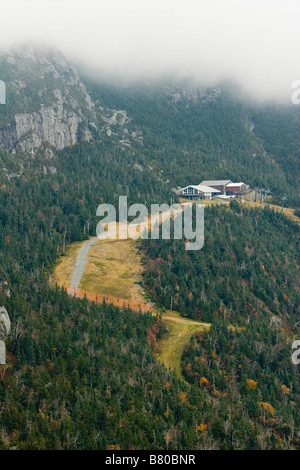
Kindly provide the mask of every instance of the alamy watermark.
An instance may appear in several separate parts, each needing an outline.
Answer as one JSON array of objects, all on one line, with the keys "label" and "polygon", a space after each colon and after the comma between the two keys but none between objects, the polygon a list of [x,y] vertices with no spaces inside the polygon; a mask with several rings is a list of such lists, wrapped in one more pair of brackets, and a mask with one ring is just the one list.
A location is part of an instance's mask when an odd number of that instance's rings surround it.
[{"label": "alamy watermark", "polygon": [[300,340],[295,340],[292,345],[292,349],[295,350],[292,355],[292,360],[293,364],[298,365],[300,364]]},{"label": "alamy watermark", "polygon": [[300,80],[295,80],[292,84],[292,89],[296,90],[292,93],[292,95],[291,100],[293,104],[298,105],[300,104]]},{"label": "alamy watermark", "polygon": [[[151,204],[151,214],[149,215],[147,207],[143,204],[133,204],[128,209],[127,196],[119,196],[119,219],[117,222],[116,210],[114,206],[110,204],[102,204],[97,207],[96,216],[103,217],[97,226],[96,231],[98,239],[135,239],[139,238],[148,240],[150,232],[150,239],[159,239],[160,237],[165,240],[171,239],[171,220],[173,221],[174,227],[174,239],[186,239],[185,250],[198,250],[202,248],[204,244],[204,205],[199,204],[195,204],[195,217],[193,217],[193,205],[189,203],[183,205],[177,204],[170,206],[167,204]],[[135,217],[135,219],[128,223],[128,217]]]},{"label": "alamy watermark", "polygon": [[6,103],[6,85],[4,81],[0,80],[0,105],[5,105]]}]

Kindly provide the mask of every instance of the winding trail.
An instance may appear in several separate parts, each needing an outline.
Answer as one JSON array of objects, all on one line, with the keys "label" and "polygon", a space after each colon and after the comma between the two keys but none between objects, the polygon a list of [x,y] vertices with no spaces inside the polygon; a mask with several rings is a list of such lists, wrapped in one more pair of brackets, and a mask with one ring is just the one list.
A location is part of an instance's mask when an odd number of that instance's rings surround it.
[{"label": "winding trail", "polygon": [[[138,233],[132,224],[121,224],[113,225],[109,224],[108,231],[103,233],[97,237],[92,238],[83,243],[78,253],[72,262],[76,265],[72,271],[68,286],[64,286],[70,295],[82,298],[86,297],[90,301],[98,303],[105,301],[114,305],[120,308],[129,308],[134,311],[139,312],[150,312],[154,315],[161,315],[162,319],[167,322],[169,331],[167,337],[158,341],[156,357],[168,368],[173,369],[180,378],[183,379],[181,368],[181,357],[185,344],[189,339],[192,334],[204,331],[210,328],[210,324],[200,322],[183,318],[178,312],[168,310],[161,314],[161,312],[149,303],[121,298],[112,296],[102,292],[91,292],[80,288],[80,284],[87,267],[89,253],[92,246],[101,240],[110,239],[126,240],[129,232],[131,239],[139,238],[145,229],[150,230],[158,221],[159,214],[155,214],[150,217],[139,224],[140,228]],[[170,215],[167,211],[160,215],[160,222]],[[182,210],[182,207],[173,213],[175,218]]]},{"label": "winding trail", "polygon": [[[74,295],[78,297],[85,297],[90,301],[101,303],[105,300],[107,303],[111,303],[120,308],[129,308],[134,311],[139,312],[150,312],[155,315],[162,313],[149,303],[137,302],[119,297],[115,297],[99,292],[89,292],[79,288],[83,276],[85,272],[88,261],[88,255],[92,246],[101,239],[111,238],[113,239],[126,240],[129,231],[130,238],[139,238],[139,233],[135,236],[130,230],[135,231],[135,227],[130,224],[119,224],[116,226],[108,226],[108,231],[83,243],[76,258],[74,269],[67,288],[69,295]],[[168,368],[173,369],[177,376],[183,380],[181,365],[181,359],[184,347],[191,335],[210,329],[210,324],[183,318],[178,312],[168,310],[162,314],[162,319],[167,322],[169,332],[168,336],[158,341],[156,357],[160,361]],[[145,228],[149,230],[158,220],[158,213],[143,221],[140,225],[140,235]],[[299,218],[294,215],[293,211],[287,209],[283,209],[286,215],[299,223]],[[246,202],[245,206],[261,207],[258,203]],[[168,215],[168,211],[160,215],[162,221]],[[275,211],[281,209],[275,207]]]},{"label": "winding trail", "polygon": [[[143,221],[136,225],[121,223],[116,224],[112,223],[108,224],[109,230],[85,242],[80,249],[71,281],[70,287],[73,289],[78,289],[80,284],[81,279],[84,273],[87,261],[87,256],[90,250],[91,246],[100,240],[117,238],[122,239],[127,239],[129,237],[133,239],[139,238],[145,229],[149,230],[159,221],[159,213],[152,215]],[[161,212],[161,222],[165,220],[169,215],[169,211]],[[182,212],[181,208],[174,212],[174,217]],[[136,232],[136,228],[139,224],[139,233]]]}]

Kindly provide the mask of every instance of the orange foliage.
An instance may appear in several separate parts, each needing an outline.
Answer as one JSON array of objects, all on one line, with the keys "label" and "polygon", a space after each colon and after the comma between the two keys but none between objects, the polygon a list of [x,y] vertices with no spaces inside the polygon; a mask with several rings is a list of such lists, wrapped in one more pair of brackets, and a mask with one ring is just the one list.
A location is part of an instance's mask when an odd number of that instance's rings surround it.
[{"label": "orange foliage", "polygon": [[150,311],[152,311],[152,305],[144,303],[131,300],[128,300],[94,292],[87,291],[80,289],[76,289],[68,287],[62,286],[66,288],[69,295],[81,298],[87,298],[88,301],[95,302],[101,304],[105,301],[107,303],[112,304],[118,307],[129,308],[134,311],[139,312],[145,313]]},{"label": "orange foliage", "polygon": [[200,424],[196,429],[200,432],[206,432],[207,428],[208,428],[207,424]]},{"label": "orange foliage", "polygon": [[248,388],[252,390],[256,389],[256,388],[258,384],[259,383],[251,379],[247,379],[247,382],[246,380]]},{"label": "orange foliage", "polygon": [[290,389],[283,384],[281,387],[281,391],[283,394],[284,395],[288,395],[290,393]]},{"label": "orange foliage", "polygon": [[259,406],[262,406],[265,412],[269,412],[274,418],[275,412],[275,411],[273,407],[269,403],[265,402],[261,402],[260,401]]},{"label": "orange foliage", "polygon": [[170,390],[172,387],[173,386],[171,382],[166,382],[165,387],[167,390]]},{"label": "orange foliage", "polygon": [[179,396],[180,404],[186,403],[187,401],[187,392],[180,392]]},{"label": "orange foliage", "polygon": [[108,448],[108,450],[120,450],[120,446],[118,445],[109,445]]},{"label": "orange foliage", "polygon": [[200,380],[200,385],[203,386],[208,386],[209,382],[205,377],[201,377]]}]

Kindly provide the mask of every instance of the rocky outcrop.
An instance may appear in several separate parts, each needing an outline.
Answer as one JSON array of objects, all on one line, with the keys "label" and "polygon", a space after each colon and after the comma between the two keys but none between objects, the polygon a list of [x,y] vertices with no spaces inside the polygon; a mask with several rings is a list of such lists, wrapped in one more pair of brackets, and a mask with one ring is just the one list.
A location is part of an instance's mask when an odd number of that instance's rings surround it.
[{"label": "rocky outcrop", "polygon": [[0,365],[5,365],[6,363],[6,347],[4,341],[0,340]]},{"label": "rocky outcrop", "polygon": [[165,84],[164,91],[166,95],[170,100],[173,105],[181,101],[185,101],[188,106],[189,101],[196,103],[200,105],[206,104],[211,102],[216,103],[220,96],[222,92],[220,87],[210,86],[202,86],[196,83],[191,80],[185,81],[177,81],[175,76],[173,80]]},{"label": "rocky outcrop", "polygon": [[10,319],[7,311],[4,307],[0,307],[0,365],[2,365],[6,364],[6,349],[4,340],[8,335],[10,333],[11,325]]},{"label": "rocky outcrop", "polygon": [[24,151],[35,152],[41,146],[43,142],[47,142],[57,149],[61,149],[67,146],[75,144],[78,139],[78,129],[82,119],[80,115],[76,114],[74,110],[65,109],[63,99],[54,107],[42,107],[40,111],[29,114],[17,114],[15,117],[15,135],[13,138],[13,142],[17,141]]},{"label": "rocky outcrop", "polygon": [[5,307],[1,306],[3,307],[0,307],[0,339],[2,339],[2,340],[8,335],[10,331],[11,325],[10,319],[7,311]]},{"label": "rocky outcrop", "polygon": [[9,51],[1,61],[1,66],[9,78],[7,83],[8,93],[7,106],[11,105],[9,98],[12,93],[16,99],[14,107],[16,112],[12,115],[10,121],[0,128],[0,149],[11,151],[18,147],[27,152],[35,153],[45,141],[58,150],[74,144],[81,140],[91,140],[91,129],[97,128],[97,120],[93,103],[80,79],[75,69],[66,62],[58,50],[42,51],[30,46],[13,51]]}]

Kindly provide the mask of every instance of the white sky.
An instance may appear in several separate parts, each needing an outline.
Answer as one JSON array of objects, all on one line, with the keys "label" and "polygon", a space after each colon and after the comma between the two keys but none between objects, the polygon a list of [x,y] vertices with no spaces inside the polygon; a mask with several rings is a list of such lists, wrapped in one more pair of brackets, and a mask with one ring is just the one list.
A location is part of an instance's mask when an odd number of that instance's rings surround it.
[{"label": "white sky", "polygon": [[225,78],[237,79],[246,88],[258,96],[269,97],[291,96],[291,83],[300,78],[300,0],[8,0],[0,0],[0,45],[6,46],[13,42],[36,40],[54,44],[60,48],[67,58],[80,61],[95,69],[127,76],[149,76],[169,72],[195,76],[201,80]]}]

